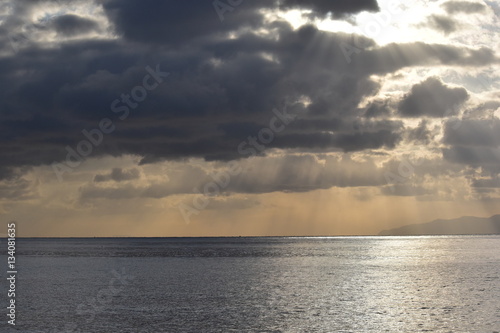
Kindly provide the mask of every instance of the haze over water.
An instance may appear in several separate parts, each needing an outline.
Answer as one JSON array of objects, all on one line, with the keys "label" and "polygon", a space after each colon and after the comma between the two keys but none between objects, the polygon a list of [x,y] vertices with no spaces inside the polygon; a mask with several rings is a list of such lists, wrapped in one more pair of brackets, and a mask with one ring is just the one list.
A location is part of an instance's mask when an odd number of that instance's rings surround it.
[{"label": "haze over water", "polygon": [[19,288],[17,329],[24,333],[46,332],[374,332],[500,332],[500,236],[430,236],[426,237],[356,237],[312,238],[304,237],[236,238],[20,239],[18,245]]}]

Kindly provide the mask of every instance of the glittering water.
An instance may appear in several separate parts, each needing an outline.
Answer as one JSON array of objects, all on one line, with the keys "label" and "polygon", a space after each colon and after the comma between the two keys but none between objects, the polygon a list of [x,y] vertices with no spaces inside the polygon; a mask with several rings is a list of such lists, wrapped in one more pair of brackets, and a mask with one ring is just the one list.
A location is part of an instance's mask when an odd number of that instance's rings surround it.
[{"label": "glittering water", "polygon": [[[253,332],[500,332],[500,236],[445,236],[440,237],[353,237],[331,238],[203,238],[145,239],[24,239],[18,240],[18,315],[16,329],[21,332]],[[9,332],[5,318],[0,327],[1,332]],[[5,283],[2,283],[2,295],[6,295]],[[0,259],[6,263],[4,251]],[[2,296],[3,307],[6,297]]]}]

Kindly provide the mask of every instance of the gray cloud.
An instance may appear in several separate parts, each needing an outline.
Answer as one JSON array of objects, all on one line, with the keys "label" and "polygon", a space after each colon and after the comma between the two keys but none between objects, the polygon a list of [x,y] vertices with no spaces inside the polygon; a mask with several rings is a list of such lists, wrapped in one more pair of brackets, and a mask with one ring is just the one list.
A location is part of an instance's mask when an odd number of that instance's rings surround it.
[{"label": "gray cloud", "polygon": [[473,13],[484,12],[486,8],[484,4],[476,2],[462,1],[448,1],[442,5],[449,14],[462,13],[469,13],[467,14]]},{"label": "gray cloud", "polygon": [[90,19],[71,14],[64,15],[58,16],[51,20],[50,24],[54,29],[57,33],[63,36],[73,36],[81,34],[90,32],[98,29],[98,23]]},{"label": "gray cloud", "polygon": [[434,117],[445,117],[457,115],[458,109],[469,97],[467,91],[463,88],[453,88],[446,85],[436,77],[429,77],[424,81],[413,86],[411,90],[403,99],[400,103],[398,110],[401,115],[405,117],[419,117],[423,116]]},{"label": "gray cloud", "polygon": [[[165,181],[148,181],[146,176],[147,185],[133,185],[129,183],[99,184],[94,182],[80,188],[80,202],[102,199],[115,200],[141,198],[153,198],[158,199],[183,194],[204,193],[205,187],[209,188],[209,193],[218,195],[209,198],[225,198],[235,194],[258,194],[274,192],[305,192],[323,189],[353,187],[379,187],[382,195],[397,196],[423,196],[437,193],[433,182],[428,180],[438,177],[456,177],[463,171],[461,167],[441,159],[429,159],[421,160],[410,177],[403,177],[390,186],[386,177],[388,171],[399,175],[400,158],[394,158],[381,165],[377,165],[373,160],[368,158],[362,161],[353,160],[349,154],[335,156],[320,154],[292,154],[256,158],[236,162],[242,171],[232,176],[228,176],[228,167],[223,164],[216,168],[203,168],[187,164],[181,168],[165,168]],[[226,182],[225,186],[215,186]]]},{"label": "gray cloud", "polygon": [[372,102],[367,108],[364,114],[365,117],[372,118],[388,116],[391,114],[391,110],[388,101],[377,100],[377,101]]},{"label": "gray cloud", "polygon": [[484,147],[462,146],[455,146],[443,149],[443,154],[444,158],[451,162],[469,165],[476,167],[481,167],[492,172],[500,172],[500,149],[497,147]]},{"label": "gray cloud", "polygon": [[496,177],[487,179],[489,178],[474,179],[472,183],[472,186],[476,188],[500,188],[500,179],[497,175]]},{"label": "gray cloud", "polygon": [[495,117],[490,119],[466,119],[461,121],[458,125],[451,122],[445,123],[443,142],[449,146],[443,149],[443,155],[445,159],[452,162],[481,168],[484,172],[496,174],[500,172],[500,119]]},{"label": "gray cloud", "polygon": [[127,170],[122,170],[122,168],[113,168],[109,174],[100,175],[100,174],[96,175],[94,178],[94,182],[104,182],[112,180],[112,181],[119,182],[123,181],[136,179],[140,178],[140,173],[138,169],[134,168]]},{"label": "gray cloud", "polygon": [[472,146],[495,147],[500,146],[500,119],[496,118],[491,119],[466,119],[461,121],[457,127],[455,122],[447,122],[445,126],[445,132],[443,142],[450,145],[459,146]]},{"label": "gray cloud", "polygon": [[419,124],[416,128],[409,130],[407,136],[409,141],[412,141],[427,144],[431,143],[434,137],[433,133],[428,127],[428,121],[424,119]]},{"label": "gray cloud", "polygon": [[[227,186],[219,186],[218,194],[231,193],[254,193],[252,194],[275,192],[303,192],[334,187],[380,186],[386,183],[383,170],[375,165],[372,161],[358,162],[346,157],[340,160],[334,157],[326,157],[322,160],[308,154],[260,158],[240,162],[239,166],[243,171],[233,176],[228,176],[229,181]],[[171,171],[165,174],[167,181],[155,182],[145,186],[136,186],[129,184],[117,184],[112,187],[98,185],[94,183],[83,186],[80,190],[80,200],[85,201],[103,198],[112,199],[153,198],[161,198],[179,194],[186,194],[198,191],[203,194],[206,184],[216,184],[225,178],[228,173],[227,169],[223,167],[209,172],[195,166],[186,166],[181,169]]]},{"label": "gray cloud", "polygon": [[17,200],[25,200],[32,199],[38,196],[38,194],[35,183],[19,176],[13,178],[0,181],[0,199]]},{"label": "gray cloud", "polygon": [[428,17],[427,22],[424,26],[427,26],[431,28],[442,32],[446,35],[447,35],[457,30],[459,26],[457,22],[451,18],[445,16],[439,15],[432,15]]},{"label": "gray cloud", "polygon": [[428,44],[420,42],[413,43],[400,44],[392,43],[379,48],[368,49],[357,56],[353,58],[352,64],[356,67],[358,71],[365,72],[365,71],[380,74],[393,73],[400,69],[405,67],[424,66],[439,66],[443,65],[452,66],[483,66],[500,62],[493,50],[486,48],[472,49],[448,45],[432,44]]},{"label": "gray cloud", "polygon": [[467,119],[493,119],[495,112],[500,106],[500,101],[495,101],[491,100],[485,102],[466,109],[463,114],[463,117]]}]

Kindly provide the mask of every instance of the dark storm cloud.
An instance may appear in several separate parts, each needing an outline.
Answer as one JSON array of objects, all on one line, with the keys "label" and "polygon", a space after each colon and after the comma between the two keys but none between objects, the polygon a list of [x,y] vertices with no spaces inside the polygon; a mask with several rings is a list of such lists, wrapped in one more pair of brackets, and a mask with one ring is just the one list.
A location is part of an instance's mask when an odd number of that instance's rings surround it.
[{"label": "dark storm cloud", "polygon": [[[191,2],[170,0],[164,1],[147,0],[143,1],[125,0],[111,0],[103,2],[103,8],[110,19],[114,22],[117,32],[122,34],[124,38],[144,43],[174,44],[185,43],[190,40],[200,40],[207,37],[215,36],[219,33],[230,31],[242,26],[256,27],[262,25],[263,17],[256,11],[265,1],[246,2],[239,6],[236,13],[226,13],[224,23],[221,23],[213,6],[213,1],[198,1],[195,6]],[[271,6],[274,2],[268,1]]]},{"label": "dark storm cloud", "polygon": [[65,15],[57,16],[52,20],[50,24],[55,30],[59,34],[65,36],[72,36],[84,33],[87,33],[97,29],[98,27],[98,23],[90,19],[71,14],[67,14]]},{"label": "dark storm cloud", "polygon": [[[341,150],[346,152],[357,151],[361,151],[366,149],[391,148],[395,147],[400,140],[404,126],[401,121],[381,120],[367,120],[353,119],[346,116],[342,119],[338,118],[324,119],[298,119],[288,126],[285,133],[280,135],[268,147],[285,149],[290,148],[320,150]],[[223,140],[228,141],[235,139],[237,140],[243,137],[255,136],[263,126],[256,123],[228,123],[221,127],[224,132]],[[250,153],[242,155],[244,157],[249,156]],[[248,148],[244,150],[248,153]]]},{"label": "dark storm cloud", "polygon": [[[306,150],[349,151],[395,147],[401,139],[403,126],[400,122],[375,121],[388,113],[382,104],[378,110],[359,110],[360,102],[378,93],[382,84],[371,75],[391,73],[410,66],[484,66],[498,61],[491,49],[477,49],[420,43],[394,44],[378,47],[373,41],[361,37],[356,39],[371,48],[360,51],[349,65],[340,46],[342,42],[352,43],[353,35],[323,32],[309,25],[295,31],[287,22],[279,21],[266,25],[259,6],[272,8],[268,2],[244,2],[220,22],[210,0],[195,6],[177,1],[106,1],[103,5],[107,16],[121,37],[113,40],[80,39],[59,44],[55,47],[35,43],[19,50],[16,54],[0,58],[0,169],[0,175],[7,175],[10,167],[50,164],[54,161],[64,161],[67,155],[66,146],[74,147],[84,138],[82,131],[95,129],[103,117],[110,118],[116,126],[114,133],[105,135],[100,145],[94,148],[91,156],[134,154],[143,157],[142,164],[161,160],[200,157],[209,160],[230,160],[245,157],[238,152],[238,144],[268,125],[275,107],[282,112],[286,106],[299,116],[265,148],[293,148]],[[123,121],[111,109],[111,103],[144,81],[147,66],[171,73],[135,109],[129,108],[130,115]],[[425,82],[406,98],[416,95],[427,99],[434,88],[443,100],[435,102],[430,109],[412,108],[419,103],[415,98],[404,108],[404,115],[419,115],[442,116],[440,108],[464,100],[463,89],[448,87],[440,82],[433,85]],[[328,5],[324,1],[310,2],[319,10],[329,11],[336,5],[339,11],[349,12],[347,2]],[[255,30],[268,28],[272,37],[259,35]],[[363,11],[369,2],[354,2]],[[358,120],[365,112],[369,117],[366,122]],[[6,53],[10,47],[7,43],[0,46]],[[235,33],[232,39],[227,37],[229,32]],[[127,104],[119,101],[121,108]]]},{"label": "dark storm cloud", "polygon": [[373,0],[341,0],[337,1],[321,0],[284,0],[280,5],[285,8],[301,8],[310,9],[317,14],[324,14],[331,13],[336,16],[344,14],[350,14],[365,11],[378,11],[379,9],[377,1]]},{"label": "dark storm cloud", "polygon": [[491,119],[470,119],[462,120],[458,125],[453,122],[447,122],[445,126],[445,132],[443,140],[444,143],[455,146],[472,146],[495,147],[500,146],[500,119],[496,118]]},{"label": "dark storm cloud", "polygon": [[217,1],[198,1],[195,6],[191,3],[172,0],[163,1],[147,0],[143,1],[125,0],[105,0],[103,6],[107,15],[115,24],[117,31],[127,39],[134,40],[142,43],[149,42],[164,44],[174,44],[185,43],[189,40],[201,40],[205,38],[218,38],[223,33],[244,27],[255,28],[262,26],[264,17],[260,14],[261,9],[274,10],[280,6],[284,9],[289,8],[299,8],[312,10],[314,15],[325,15],[330,12],[337,15],[350,14],[366,10],[375,11],[379,9],[375,0],[346,0],[336,1],[314,0],[305,1],[297,0],[287,0],[283,2],[272,0],[236,1],[232,2],[221,1],[223,22],[221,22],[214,6]]},{"label": "dark storm cloud", "polygon": [[308,134],[293,134],[285,135],[277,140],[277,148],[298,148],[321,149],[336,148],[345,152],[360,151],[367,149],[376,149],[384,147],[389,148],[394,148],[401,139],[401,134],[399,131],[381,130],[371,132],[360,132],[333,134],[324,133]]},{"label": "dark storm cloud", "polygon": [[463,88],[453,88],[443,84],[437,77],[430,77],[422,82],[413,86],[410,92],[403,99],[399,105],[399,112],[402,116],[409,117],[419,117],[423,116],[434,117],[447,117],[457,115],[459,108],[469,97],[467,91]]},{"label": "dark storm cloud", "polygon": [[442,5],[449,14],[462,13],[474,13],[483,12],[486,8],[484,4],[476,2],[460,1],[448,1]]}]

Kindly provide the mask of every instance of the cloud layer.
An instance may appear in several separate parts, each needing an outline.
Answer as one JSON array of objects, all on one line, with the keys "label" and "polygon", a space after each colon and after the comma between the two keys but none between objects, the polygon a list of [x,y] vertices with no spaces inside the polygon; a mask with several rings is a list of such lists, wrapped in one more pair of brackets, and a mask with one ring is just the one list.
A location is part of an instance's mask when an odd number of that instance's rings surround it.
[{"label": "cloud layer", "polygon": [[[54,166],[59,178],[73,184],[69,191],[74,205],[95,205],[97,200],[160,199],[187,195],[213,181],[211,174],[227,170],[230,161],[238,163],[246,170],[235,176],[215,200],[234,195],[260,195],[268,193],[303,193],[336,188],[373,188],[370,196],[414,197],[418,200],[446,199],[460,196],[479,200],[496,198],[500,171],[499,68],[498,43],[487,35],[498,33],[495,10],[488,2],[440,1],[425,7],[414,5],[416,19],[408,22],[404,5],[396,14],[382,0],[336,1],[311,0],[204,2],[112,0],[97,2],[67,1],[12,1],[0,8],[0,197],[9,201],[29,201],[40,196],[46,183],[34,176]],[[115,165],[105,161],[126,159],[133,155],[134,163]],[[453,176],[461,179],[452,190],[443,190]],[[54,175],[41,177],[49,183],[58,180]],[[487,194],[476,189],[490,189]]]}]

